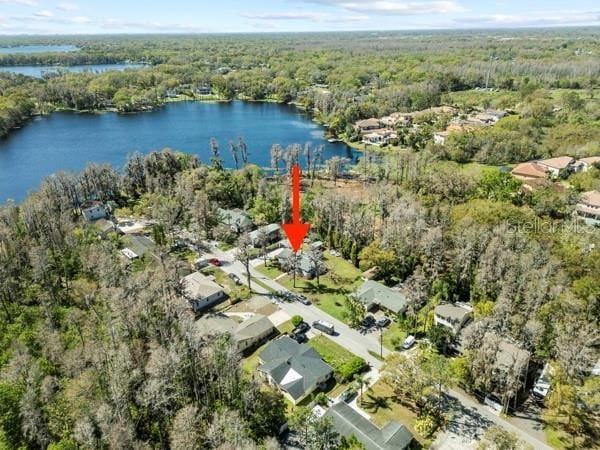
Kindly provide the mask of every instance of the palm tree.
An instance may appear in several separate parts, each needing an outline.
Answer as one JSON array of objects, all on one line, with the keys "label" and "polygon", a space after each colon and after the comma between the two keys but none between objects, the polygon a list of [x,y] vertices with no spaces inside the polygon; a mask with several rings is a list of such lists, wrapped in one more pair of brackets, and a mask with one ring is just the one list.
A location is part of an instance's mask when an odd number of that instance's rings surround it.
[{"label": "palm tree", "polygon": [[362,403],[363,391],[363,387],[368,386],[369,382],[369,378],[360,374],[355,374],[354,379],[357,384],[358,384],[360,392],[360,396],[359,398],[361,405]]}]

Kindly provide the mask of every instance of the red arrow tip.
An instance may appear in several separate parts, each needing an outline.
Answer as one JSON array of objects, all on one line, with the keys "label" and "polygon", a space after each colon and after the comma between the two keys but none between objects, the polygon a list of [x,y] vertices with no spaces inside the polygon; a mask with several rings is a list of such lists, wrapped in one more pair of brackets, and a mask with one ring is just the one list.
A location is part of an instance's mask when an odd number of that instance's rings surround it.
[{"label": "red arrow tip", "polygon": [[304,223],[293,223],[289,224],[283,224],[282,227],[287,236],[290,243],[294,251],[294,252],[298,252],[302,245],[303,241],[307,234],[310,228],[310,224]]}]

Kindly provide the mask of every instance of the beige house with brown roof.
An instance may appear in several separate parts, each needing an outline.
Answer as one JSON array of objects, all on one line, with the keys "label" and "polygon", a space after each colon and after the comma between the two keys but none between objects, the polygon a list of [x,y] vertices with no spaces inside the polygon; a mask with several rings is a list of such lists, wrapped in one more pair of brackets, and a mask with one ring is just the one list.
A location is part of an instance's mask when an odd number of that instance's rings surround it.
[{"label": "beige house with brown roof", "polygon": [[525,162],[517,165],[511,172],[514,177],[519,179],[524,180],[540,179],[547,178],[548,174],[548,170],[546,167],[539,164],[535,162]]},{"label": "beige house with brown roof", "polygon": [[381,123],[379,119],[375,118],[370,118],[368,119],[360,120],[355,123],[355,128],[362,133],[365,133],[373,130],[377,130],[381,128]]},{"label": "beige house with brown roof", "polygon": [[558,177],[561,171],[564,170],[577,171],[577,162],[574,158],[567,156],[561,156],[557,157],[539,161],[536,163],[544,167],[545,167],[552,177]]},{"label": "beige house with brown roof", "polygon": [[585,172],[586,171],[590,169],[594,164],[600,164],[600,156],[591,156],[593,157],[589,157],[578,159],[581,164],[581,170]]},{"label": "beige house with brown roof", "polygon": [[600,225],[600,191],[590,191],[581,194],[580,199],[576,206],[577,215],[590,225]]}]

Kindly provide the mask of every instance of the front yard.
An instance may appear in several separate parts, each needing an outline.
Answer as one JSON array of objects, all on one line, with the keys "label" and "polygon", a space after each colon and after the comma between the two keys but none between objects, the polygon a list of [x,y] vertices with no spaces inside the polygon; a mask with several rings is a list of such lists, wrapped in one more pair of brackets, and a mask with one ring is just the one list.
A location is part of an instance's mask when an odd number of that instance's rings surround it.
[{"label": "front yard", "polygon": [[337,378],[343,381],[351,381],[354,374],[366,369],[368,366],[365,360],[355,355],[324,335],[320,335],[309,340],[308,344],[316,350],[321,356],[323,360],[333,368]]},{"label": "front yard", "polygon": [[385,330],[383,334],[383,343],[384,347],[391,351],[396,351],[403,343],[407,336],[407,333],[401,329],[400,325],[394,320]]},{"label": "front yard", "polygon": [[319,308],[337,319],[345,322],[345,311],[344,302],[347,295],[357,289],[361,282],[361,271],[342,258],[332,256],[325,252],[324,257],[328,270],[326,274],[321,275],[318,286],[316,279],[308,280],[298,277],[296,281],[296,287],[293,286],[293,278],[271,265],[267,266],[262,265],[255,268],[260,272],[273,279],[277,278],[277,282],[292,291],[303,293]]}]

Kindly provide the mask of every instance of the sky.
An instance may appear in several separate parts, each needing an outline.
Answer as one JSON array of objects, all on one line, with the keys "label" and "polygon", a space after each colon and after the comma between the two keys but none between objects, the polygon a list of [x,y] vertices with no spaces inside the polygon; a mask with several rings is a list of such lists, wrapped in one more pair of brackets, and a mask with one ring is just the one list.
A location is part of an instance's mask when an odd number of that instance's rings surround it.
[{"label": "sky", "polygon": [[207,33],[312,31],[441,29],[570,26],[600,25],[600,2],[596,0],[574,0],[570,1],[542,0],[213,0],[134,0],[0,0],[0,34],[98,34],[121,33]]}]

